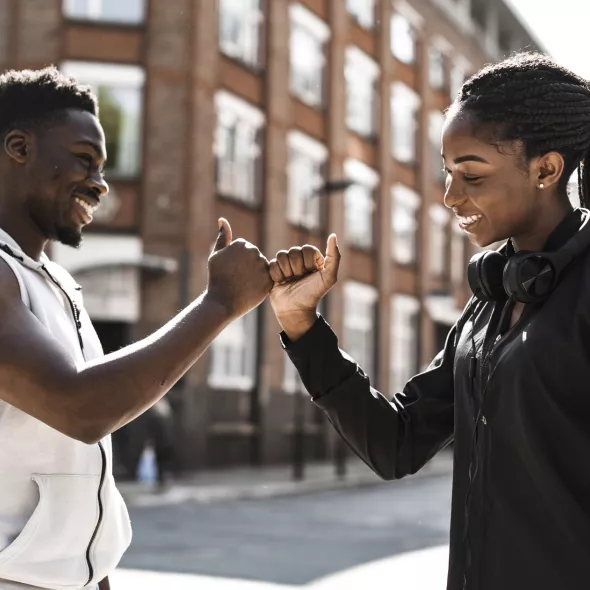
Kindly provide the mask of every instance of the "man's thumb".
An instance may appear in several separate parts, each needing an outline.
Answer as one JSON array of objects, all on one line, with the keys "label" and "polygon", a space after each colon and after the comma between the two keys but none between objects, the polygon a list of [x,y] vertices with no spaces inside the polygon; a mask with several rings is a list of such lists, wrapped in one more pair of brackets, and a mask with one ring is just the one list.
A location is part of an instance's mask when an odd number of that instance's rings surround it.
[{"label": "man's thumb", "polygon": [[229,245],[232,241],[232,232],[231,227],[228,221],[224,218],[220,218],[218,221],[219,225],[219,233],[212,252],[216,252],[224,248]]},{"label": "man's thumb", "polygon": [[328,239],[326,251],[325,264],[324,268],[332,277],[337,278],[341,255],[338,247],[337,238],[336,234],[331,234]]}]

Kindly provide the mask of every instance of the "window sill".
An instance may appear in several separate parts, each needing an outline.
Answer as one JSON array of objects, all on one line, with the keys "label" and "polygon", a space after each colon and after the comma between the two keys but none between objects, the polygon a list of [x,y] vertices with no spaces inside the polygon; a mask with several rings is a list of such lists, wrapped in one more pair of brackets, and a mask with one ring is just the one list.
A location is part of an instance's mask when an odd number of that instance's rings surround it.
[{"label": "window sill", "polygon": [[319,235],[322,233],[323,229],[322,227],[310,227],[305,225],[301,222],[296,221],[288,220],[289,225],[293,228],[299,231]]},{"label": "window sill", "polygon": [[246,69],[257,75],[263,74],[264,69],[264,65],[258,62],[252,63],[238,55],[231,53],[224,49],[222,45],[219,46],[220,53],[223,57],[241,68]]},{"label": "window sill", "polygon": [[373,144],[377,144],[379,140],[379,136],[377,132],[373,130],[369,132],[359,130],[354,128],[348,125],[347,127],[348,132],[356,136],[362,140]]},{"label": "window sill", "polygon": [[218,199],[229,202],[233,204],[237,205],[249,210],[256,211],[260,210],[261,206],[260,202],[256,201],[249,201],[239,197],[230,194],[217,191],[216,195]]},{"label": "window sill", "polygon": [[117,28],[123,30],[125,29],[134,31],[138,30],[145,29],[147,24],[145,18],[140,21],[134,22],[110,20],[108,19],[102,19],[78,17],[64,15],[64,19],[67,24],[74,25],[81,25],[90,26],[98,28],[104,27]]},{"label": "window sill", "polygon": [[297,91],[293,89],[290,90],[291,96],[301,102],[302,104],[319,112],[323,112],[325,109],[325,105],[323,100],[317,101],[315,99],[311,99],[301,94]]},{"label": "window sill", "polygon": [[254,387],[254,380],[249,377],[230,377],[226,375],[210,375],[208,378],[208,384],[211,388],[215,389],[249,391]]},{"label": "window sill", "polygon": [[375,245],[361,245],[347,240],[347,244],[350,250],[360,253],[365,254],[371,254],[375,252]]}]

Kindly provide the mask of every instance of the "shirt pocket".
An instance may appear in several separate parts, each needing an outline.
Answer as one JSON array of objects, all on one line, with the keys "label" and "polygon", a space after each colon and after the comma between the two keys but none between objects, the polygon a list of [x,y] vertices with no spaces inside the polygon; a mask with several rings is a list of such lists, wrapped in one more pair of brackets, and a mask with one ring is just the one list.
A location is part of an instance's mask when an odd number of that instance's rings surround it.
[{"label": "shirt pocket", "polygon": [[86,584],[89,574],[86,553],[91,539],[98,522],[98,491],[101,477],[97,475],[32,474],[32,478],[39,488],[39,503],[21,532],[11,544],[0,552],[0,577],[35,586],[40,586],[54,590],[78,589]]}]

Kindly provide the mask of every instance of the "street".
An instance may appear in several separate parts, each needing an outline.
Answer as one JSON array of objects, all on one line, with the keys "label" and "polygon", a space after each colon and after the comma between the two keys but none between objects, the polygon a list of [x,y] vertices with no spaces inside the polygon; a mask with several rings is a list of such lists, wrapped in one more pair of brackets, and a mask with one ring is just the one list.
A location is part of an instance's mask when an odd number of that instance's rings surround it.
[{"label": "street", "polygon": [[121,568],[197,574],[208,576],[291,585],[307,585],[321,578],[394,555],[419,549],[444,545],[448,540],[451,482],[450,475],[412,479],[358,489],[310,494],[286,498],[232,501],[204,504],[192,502],[148,507],[131,507],[130,511],[134,530],[133,542],[121,564]]}]

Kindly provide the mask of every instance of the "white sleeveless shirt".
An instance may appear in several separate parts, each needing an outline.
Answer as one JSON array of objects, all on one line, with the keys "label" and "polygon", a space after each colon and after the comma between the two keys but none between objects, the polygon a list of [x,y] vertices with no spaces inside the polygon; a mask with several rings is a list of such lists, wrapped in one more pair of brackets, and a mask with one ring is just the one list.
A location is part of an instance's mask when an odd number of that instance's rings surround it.
[{"label": "white sleeveless shirt", "polygon": [[[98,583],[113,571],[131,541],[131,528],[125,504],[115,485],[112,474],[112,451],[110,435],[97,444],[89,445],[68,437],[0,399],[0,580],[7,580],[54,590],[79,590],[85,586]],[[86,362],[104,355],[99,340],[82,303],[81,291],[71,276],[61,267],[49,261],[44,253],[38,262],[24,254],[13,239],[0,229],[0,256],[12,269],[18,281],[23,302],[47,330],[71,355],[76,365],[81,368]]]}]

